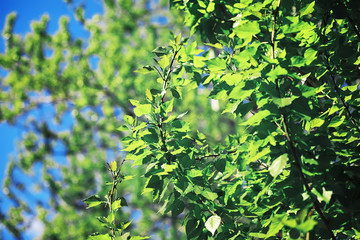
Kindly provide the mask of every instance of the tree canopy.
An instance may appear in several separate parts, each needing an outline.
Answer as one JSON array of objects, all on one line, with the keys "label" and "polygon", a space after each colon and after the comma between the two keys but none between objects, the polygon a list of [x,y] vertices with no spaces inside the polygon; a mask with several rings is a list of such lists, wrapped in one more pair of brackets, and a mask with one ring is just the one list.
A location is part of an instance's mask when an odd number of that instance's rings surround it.
[{"label": "tree canopy", "polygon": [[[164,239],[360,239],[360,128],[359,124],[360,2],[355,0],[340,1],[332,0],[305,1],[257,0],[227,1],[223,0],[173,1],[169,2],[172,11],[167,13],[165,1],[151,8],[146,1],[104,1],[105,15],[84,20],[81,6],[75,11],[78,19],[91,34],[86,44],[68,34],[66,17],[60,21],[59,31],[53,36],[46,33],[46,16],[33,25],[33,31],[23,39],[11,32],[16,16],[9,15],[3,35],[6,39],[6,52],[0,55],[0,65],[9,72],[2,80],[1,107],[1,120],[27,127],[16,157],[10,162],[3,188],[15,206],[1,216],[4,226],[19,239],[28,225],[26,214],[45,223],[44,239],[80,239],[84,238],[97,239],[144,239],[148,237]],[[17,177],[17,172],[32,177],[38,165],[42,170],[39,187],[50,194],[46,202],[38,200],[36,209],[30,207],[23,195],[32,193]],[[53,120],[31,119],[29,112],[48,104],[54,109]],[[156,25],[150,18],[159,11],[168,17],[168,25]],[[55,126],[71,116],[72,128],[60,131]],[[55,159],[60,145],[67,162],[63,165]],[[96,68],[91,65],[94,56],[99,60]]]}]

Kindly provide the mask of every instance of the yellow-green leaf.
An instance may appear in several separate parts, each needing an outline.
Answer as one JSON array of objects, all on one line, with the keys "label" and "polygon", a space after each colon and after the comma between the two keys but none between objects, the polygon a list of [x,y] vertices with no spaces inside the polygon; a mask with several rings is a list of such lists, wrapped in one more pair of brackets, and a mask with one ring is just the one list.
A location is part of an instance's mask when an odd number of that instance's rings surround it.
[{"label": "yellow-green leaf", "polygon": [[306,6],[300,10],[300,17],[301,17],[305,15],[307,15],[313,12],[314,10],[315,1],[314,1],[310,3]]},{"label": "yellow-green leaf", "polygon": [[114,173],[117,169],[117,162],[116,161],[112,161],[110,165],[111,172],[112,170]]},{"label": "yellow-green leaf", "polygon": [[153,99],[153,97],[149,89],[146,89],[146,96],[151,102]]},{"label": "yellow-green leaf", "polygon": [[322,126],[322,125],[324,122],[324,120],[320,118],[316,118],[310,121],[310,127],[313,128]]},{"label": "yellow-green leaf", "polygon": [[176,36],[175,40],[175,44],[179,44],[181,40],[181,33],[180,33]]},{"label": "yellow-green leaf", "polygon": [[151,112],[151,104],[143,104],[141,105],[137,105],[134,110],[134,114],[139,117],[143,115],[150,114]]}]

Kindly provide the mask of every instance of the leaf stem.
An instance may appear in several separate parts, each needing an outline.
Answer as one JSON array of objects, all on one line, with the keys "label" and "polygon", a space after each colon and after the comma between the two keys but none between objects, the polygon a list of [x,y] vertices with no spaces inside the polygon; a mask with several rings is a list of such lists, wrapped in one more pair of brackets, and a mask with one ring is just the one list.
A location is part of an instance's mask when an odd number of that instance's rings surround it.
[{"label": "leaf stem", "polygon": [[[113,179],[113,181],[111,189],[109,192],[108,196],[109,198],[109,211],[110,213],[114,210],[112,210],[112,206],[114,198],[114,194],[116,190],[117,186],[118,179],[120,176],[121,169],[125,161],[125,159],[122,159],[122,160],[117,171],[114,173],[110,168],[109,163],[108,166],[109,170]],[[112,239],[114,239],[115,235],[115,229],[112,227],[111,226]],[[115,218],[112,222],[113,225],[115,222]]]},{"label": "leaf stem", "polygon": [[[281,5],[281,0],[278,0],[278,3],[276,8],[273,12],[273,16],[274,18],[272,31],[271,36],[271,42],[270,40],[271,48],[271,55],[272,59],[275,59],[275,46],[276,30],[276,24],[279,13],[280,3]],[[274,68],[274,65],[273,66]]]},{"label": "leaf stem", "polygon": [[[168,82],[170,79],[170,75],[173,70],[172,67],[176,58],[177,55],[181,48],[181,45],[178,50],[177,48],[174,53],[173,57],[169,66],[168,73],[167,71],[166,77],[163,78],[164,81],[163,86],[163,91],[166,91],[166,89]],[[161,101],[163,104],[164,102],[165,92],[162,96]]]}]

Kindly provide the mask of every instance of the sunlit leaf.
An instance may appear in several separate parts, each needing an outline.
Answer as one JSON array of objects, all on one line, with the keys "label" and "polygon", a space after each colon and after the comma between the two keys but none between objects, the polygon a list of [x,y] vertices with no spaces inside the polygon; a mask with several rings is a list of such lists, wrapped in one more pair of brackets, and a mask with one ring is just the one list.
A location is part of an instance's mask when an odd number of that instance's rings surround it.
[{"label": "sunlit leaf", "polygon": [[83,202],[84,202],[89,206],[86,208],[89,208],[97,206],[103,203],[104,201],[97,195],[93,195],[83,200]]},{"label": "sunlit leaf", "polygon": [[277,158],[272,162],[270,168],[269,166],[269,171],[271,175],[271,176],[276,177],[282,172],[286,165],[288,161],[288,156],[287,154],[283,154]]},{"label": "sunlit leaf", "polygon": [[307,15],[313,12],[314,10],[315,1],[312,2],[308,4],[303,8],[300,11],[300,17],[305,16],[303,15]]},{"label": "sunlit leaf", "polygon": [[115,172],[117,169],[117,162],[115,161],[113,161],[110,163],[110,167],[111,171]]},{"label": "sunlit leaf", "polygon": [[220,225],[221,221],[221,219],[218,215],[214,215],[207,219],[207,222],[206,220],[205,225],[206,229],[212,233],[212,235],[214,235],[216,230],[217,230]]},{"label": "sunlit leaf", "polygon": [[150,114],[151,112],[151,104],[139,104],[141,105],[137,105],[134,110],[134,114],[139,117],[143,115]]}]

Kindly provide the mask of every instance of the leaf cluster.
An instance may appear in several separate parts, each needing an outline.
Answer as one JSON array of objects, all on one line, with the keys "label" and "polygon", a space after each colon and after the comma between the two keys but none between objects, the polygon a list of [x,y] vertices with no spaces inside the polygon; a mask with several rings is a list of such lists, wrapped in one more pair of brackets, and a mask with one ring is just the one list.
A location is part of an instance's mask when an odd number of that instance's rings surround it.
[{"label": "leaf cluster", "polygon": [[[358,184],[360,134],[359,121],[358,80],[359,46],[358,17],[355,13],[359,6],[354,0],[339,4],[335,1],[253,1],[249,0],[236,3],[229,1],[172,1],[171,6],[183,10],[192,33],[199,33],[203,42],[175,37],[168,47],[158,47],[153,52],[158,56],[155,60],[156,65],[143,67],[148,72],[157,72],[162,88],[146,90],[145,102],[131,100],[137,119],[132,119],[128,126],[129,135],[122,140],[128,154],[126,159],[133,160],[133,164],[146,166],[145,177],[147,181],[144,191],[151,191],[155,200],[164,205],[158,212],[183,218],[187,239],[347,239],[359,237]],[[219,144],[209,141],[206,132],[194,131],[191,122],[182,120],[187,117],[178,112],[177,106],[181,105],[183,90],[194,87],[210,89],[208,105],[215,101],[223,115],[233,119],[236,125],[233,134],[229,135]],[[208,45],[204,52],[198,45]]]}]

